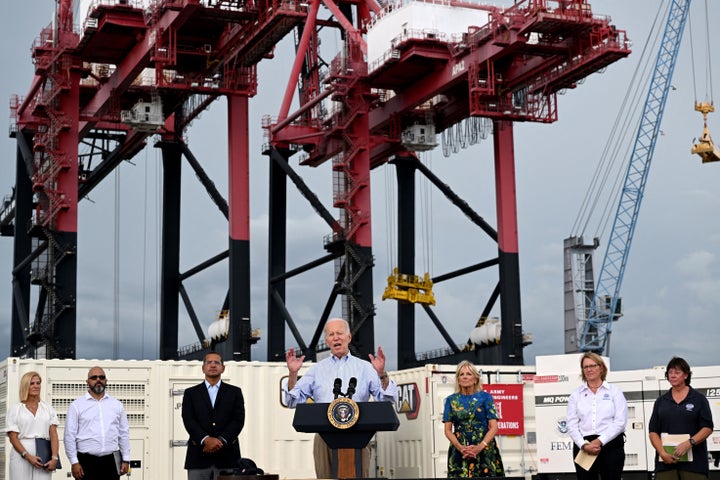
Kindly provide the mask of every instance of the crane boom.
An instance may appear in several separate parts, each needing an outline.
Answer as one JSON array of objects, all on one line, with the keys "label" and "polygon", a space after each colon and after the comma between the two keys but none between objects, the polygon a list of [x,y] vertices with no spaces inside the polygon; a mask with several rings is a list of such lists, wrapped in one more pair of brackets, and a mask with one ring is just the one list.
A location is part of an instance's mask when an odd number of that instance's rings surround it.
[{"label": "crane boom", "polygon": [[581,335],[579,349],[584,352],[588,351],[609,354],[609,338],[612,328],[612,322],[621,316],[619,294],[624,274],[640,208],[667,98],[683,32],[688,16],[691,0],[672,0],[643,111],[614,220],[610,238],[598,279],[597,285]]}]

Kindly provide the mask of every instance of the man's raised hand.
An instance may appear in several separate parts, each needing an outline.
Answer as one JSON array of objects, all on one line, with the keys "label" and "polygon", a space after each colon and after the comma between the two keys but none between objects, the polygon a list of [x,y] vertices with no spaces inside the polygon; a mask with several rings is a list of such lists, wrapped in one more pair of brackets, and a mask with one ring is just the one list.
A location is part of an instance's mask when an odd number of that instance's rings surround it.
[{"label": "man's raised hand", "polygon": [[385,370],[385,365],[386,361],[384,353],[381,346],[378,346],[377,355],[369,354],[369,358],[373,367],[378,373],[378,375],[382,375]]},{"label": "man's raised hand", "polygon": [[298,358],[295,354],[294,348],[290,348],[286,353],[286,362],[288,369],[290,373],[297,373],[300,369],[304,360],[305,354]]}]

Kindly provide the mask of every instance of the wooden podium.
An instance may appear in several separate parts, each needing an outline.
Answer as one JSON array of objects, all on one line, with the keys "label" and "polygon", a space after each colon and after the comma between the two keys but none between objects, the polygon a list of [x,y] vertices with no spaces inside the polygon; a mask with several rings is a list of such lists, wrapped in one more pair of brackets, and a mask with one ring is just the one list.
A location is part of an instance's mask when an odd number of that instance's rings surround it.
[{"label": "wooden podium", "polygon": [[299,432],[318,433],[333,451],[333,473],[335,477],[340,479],[353,478],[362,478],[362,452],[377,431],[395,431],[399,426],[399,421],[395,412],[393,403],[387,402],[357,402],[358,411],[356,420],[352,426],[345,428],[334,425],[330,419],[329,409],[332,404],[328,403],[309,403],[297,405],[293,421],[293,427]]}]

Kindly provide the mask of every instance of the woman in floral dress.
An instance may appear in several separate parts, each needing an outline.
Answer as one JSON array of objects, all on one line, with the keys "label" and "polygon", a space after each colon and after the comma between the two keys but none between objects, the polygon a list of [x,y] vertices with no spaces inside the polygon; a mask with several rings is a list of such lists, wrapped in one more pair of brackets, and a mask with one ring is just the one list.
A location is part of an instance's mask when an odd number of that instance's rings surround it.
[{"label": "woman in floral dress", "polygon": [[462,361],[458,366],[456,372],[456,391],[446,398],[443,417],[445,435],[451,443],[448,452],[448,478],[461,477],[504,477],[504,469],[495,438],[498,428],[498,417],[492,396],[482,390],[481,378],[473,364],[468,361]]}]

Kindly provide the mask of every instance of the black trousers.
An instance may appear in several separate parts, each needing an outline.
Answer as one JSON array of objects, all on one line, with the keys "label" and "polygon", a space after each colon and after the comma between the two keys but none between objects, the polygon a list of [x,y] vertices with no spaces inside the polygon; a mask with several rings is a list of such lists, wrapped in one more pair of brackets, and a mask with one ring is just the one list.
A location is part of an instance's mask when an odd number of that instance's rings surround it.
[{"label": "black trousers", "polygon": [[111,454],[103,456],[97,456],[85,453],[78,452],[78,461],[83,469],[84,475],[83,480],[118,480],[119,478],[115,461],[114,456]]},{"label": "black trousers", "polygon": [[[620,434],[619,436],[602,446],[601,451],[589,471],[587,471],[575,463],[574,464],[578,480],[598,480],[598,477],[604,480],[621,480],[625,460],[624,443],[625,438],[624,434]],[[584,436],[585,440],[591,441],[599,437],[597,435]],[[579,448],[574,444],[573,453],[573,459],[579,452]]]}]

